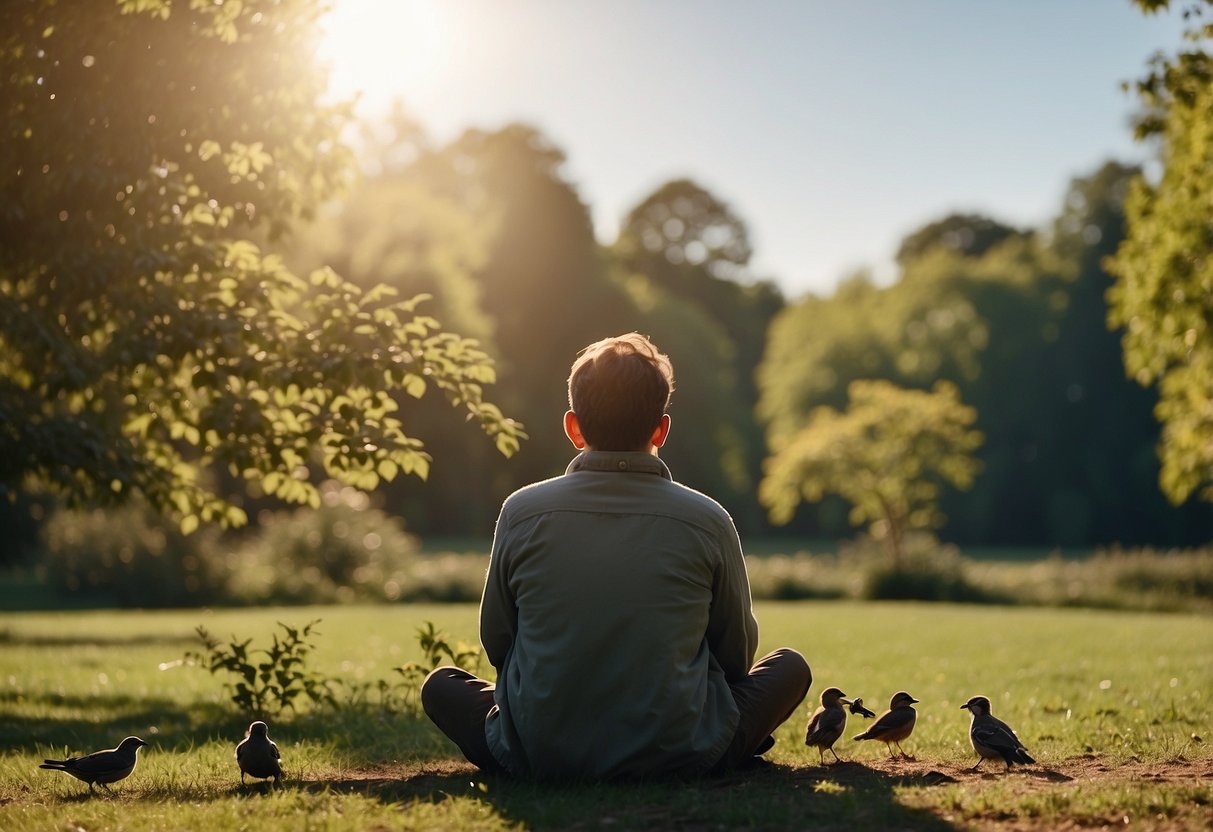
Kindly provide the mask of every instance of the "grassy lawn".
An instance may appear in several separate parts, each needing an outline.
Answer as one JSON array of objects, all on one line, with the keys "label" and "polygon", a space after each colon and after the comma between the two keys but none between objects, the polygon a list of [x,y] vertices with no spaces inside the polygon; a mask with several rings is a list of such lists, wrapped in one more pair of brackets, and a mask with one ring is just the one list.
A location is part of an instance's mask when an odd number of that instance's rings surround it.
[{"label": "grassy lawn", "polygon": [[[281,746],[288,779],[283,789],[241,788],[232,752],[250,718],[234,710],[218,677],[174,662],[197,644],[192,629],[202,623],[218,637],[254,637],[254,646],[267,643],[278,620],[297,625],[322,618],[310,667],[351,685],[398,679],[392,668],[422,657],[413,630],[427,619],[458,639],[475,641],[477,612],[473,605],[310,608],[224,611],[0,613],[0,829],[246,830],[264,822],[283,829],[804,828],[1024,829],[1114,825],[1125,828],[1206,829],[1213,824],[1213,620],[1198,614],[1149,614],[1106,611],[839,602],[759,603],[764,650],[787,644],[804,652],[815,672],[810,701],[778,734],[771,767],[699,783],[544,787],[479,776],[427,722],[408,709],[384,710],[374,698],[271,720],[271,735]],[[823,768],[803,742],[804,724],[820,690],[834,684],[880,711],[899,688],[920,698],[918,729],[904,745],[915,761],[889,761],[881,745],[854,743],[858,716],[836,748],[845,763]],[[1006,774],[988,763],[975,773],[962,703],[976,692],[990,696],[996,714],[1014,726],[1040,764]],[[109,747],[129,733],[149,741],[136,772],[107,795],[89,798],[87,786],[64,775],[36,768],[42,758]]]}]

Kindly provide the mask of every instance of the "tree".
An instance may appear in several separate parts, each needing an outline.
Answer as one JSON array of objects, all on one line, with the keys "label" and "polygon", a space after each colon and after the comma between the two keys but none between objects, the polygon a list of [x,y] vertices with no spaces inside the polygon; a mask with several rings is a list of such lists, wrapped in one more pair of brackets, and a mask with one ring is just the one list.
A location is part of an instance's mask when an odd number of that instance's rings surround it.
[{"label": "tree", "polygon": [[[1107,294],[1114,281],[1103,265],[1124,239],[1124,199],[1139,169],[1108,161],[1071,182],[1052,230],[1050,246],[1071,272],[1062,286],[1068,298],[1057,324],[1059,336],[1047,349],[1035,374],[1035,385],[1043,390],[1041,422],[1050,429],[1042,437],[1038,457],[1050,470],[1050,477],[1034,488],[1044,500],[1052,541],[1058,545],[1200,543],[1208,540],[1213,516],[1207,505],[1172,506],[1159,488],[1159,461],[1156,451],[1161,429],[1152,412],[1158,401],[1157,390],[1142,387],[1126,376],[1120,333],[1109,328]],[[979,409],[988,441],[993,441],[992,429],[985,426],[988,407],[966,391],[966,400]],[[982,475],[982,488],[992,472],[988,470]]]},{"label": "tree", "polygon": [[436,195],[449,195],[480,224],[491,229],[483,262],[475,271],[480,307],[492,324],[492,340],[501,352],[499,366],[505,406],[528,424],[538,426],[525,451],[510,463],[509,476],[495,476],[471,486],[461,474],[457,487],[466,490],[483,485],[495,508],[506,489],[563,472],[570,448],[559,420],[567,405],[567,392],[562,382],[578,350],[595,340],[631,329],[635,311],[624,294],[609,278],[587,207],[565,175],[563,151],[539,130],[524,124],[510,124],[496,131],[469,129],[447,146],[419,160],[421,178]]},{"label": "tree", "polygon": [[932,249],[941,248],[970,257],[979,257],[1010,237],[1024,236],[1024,232],[985,216],[955,213],[931,223],[904,238],[896,255],[896,260],[903,268]]},{"label": "tree", "polygon": [[955,385],[939,381],[930,392],[902,389],[884,380],[860,380],[848,386],[849,404],[844,413],[827,406],[815,409],[805,427],[772,454],[760,490],[760,499],[769,509],[773,522],[787,523],[801,500],[818,502],[828,493],[839,494],[853,506],[849,518],[854,525],[869,523],[872,536],[884,542],[895,568],[901,568],[906,532],[938,526],[944,520],[937,507],[941,482],[963,489],[971,486],[980,466],[971,454],[980,446],[983,436],[972,428],[977,412],[961,403]]},{"label": "tree", "polygon": [[646,260],[658,260],[675,267],[689,267],[685,269],[653,269],[663,276],[680,275],[687,278],[694,278],[694,267],[703,266],[713,277],[735,279],[744,275],[752,253],[747,227],[729,205],[695,182],[685,179],[667,182],[643,200],[629,212],[616,245],[621,258],[634,267]]},{"label": "tree", "polygon": [[[747,224],[725,201],[694,181],[681,178],[665,183],[638,203],[628,214],[610,253],[633,290],[644,280],[653,288],[640,294],[666,297],[666,302],[647,306],[652,334],[667,331],[657,342],[669,346],[681,379],[701,379],[716,389],[697,391],[680,383],[674,414],[690,399],[696,399],[695,416],[695,422],[680,421],[676,441],[666,447],[671,455],[694,449],[695,463],[677,467],[686,481],[725,500],[738,523],[751,526],[763,523],[763,513],[753,496],[764,450],[763,433],[753,411],[758,395],[755,374],[763,355],[769,322],[784,306],[784,298],[773,282],[755,279],[748,268],[752,251]],[[706,479],[694,480],[690,471],[705,475],[709,466],[715,470]],[[697,334],[683,328],[693,319],[699,319]],[[678,361],[675,353],[684,350],[686,358]]]},{"label": "tree", "polygon": [[[1150,74],[1136,84],[1146,109],[1137,126],[1138,136],[1159,139],[1164,170],[1157,184],[1138,177],[1125,204],[1127,236],[1107,266],[1117,280],[1109,292],[1109,324],[1123,329],[1124,364],[1128,375],[1144,386],[1157,385],[1160,397],[1155,413],[1162,426],[1160,486],[1176,505],[1194,494],[1213,502],[1213,236],[1210,232],[1210,203],[1213,199],[1213,59],[1206,49],[1210,28],[1200,23],[1201,11],[1213,8],[1213,0],[1188,5],[1184,15],[1196,21],[1187,34],[1191,47],[1170,59],[1156,58]],[[1146,13],[1170,7],[1167,0],[1136,0]]]},{"label": "tree", "polygon": [[5,80],[0,174],[0,491],[10,496],[32,484],[50,487],[74,504],[115,502],[141,492],[157,510],[176,513],[187,531],[202,521],[244,522],[244,513],[209,485],[203,473],[214,465],[285,500],[316,504],[315,470],[367,490],[402,473],[425,477],[431,462],[420,439],[406,434],[394,395],[399,389],[417,397],[434,388],[487,432],[505,455],[517,450],[522,430],[482,396],[495,374],[489,357],[476,343],[444,330],[418,308],[423,298],[397,299],[388,287],[365,291],[324,268],[302,280],[265,248],[344,184],[350,160],[339,139],[347,108],[319,105],[327,81],[314,60],[318,0],[252,0],[222,4],[137,0],[77,4],[28,0],[4,5],[0,38],[0,74]]}]

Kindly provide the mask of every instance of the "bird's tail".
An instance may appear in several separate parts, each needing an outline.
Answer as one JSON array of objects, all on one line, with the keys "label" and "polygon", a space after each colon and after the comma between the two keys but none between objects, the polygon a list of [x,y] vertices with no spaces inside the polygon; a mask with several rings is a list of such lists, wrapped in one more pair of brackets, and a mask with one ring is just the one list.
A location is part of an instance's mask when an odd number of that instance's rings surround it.
[{"label": "bird's tail", "polygon": [[66,765],[66,761],[46,759],[39,767],[43,769],[58,770],[62,770]]},{"label": "bird's tail", "polygon": [[1033,764],[1037,761],[1032,757],[1029,754],[1025,749],[1021,748],[1017,750],[1016,761],[1022,764]]},{"label": "bird's tail", "polygon": [[853,740],[862,740],[870,738],[867,731],[865,731],[853,737]]}]

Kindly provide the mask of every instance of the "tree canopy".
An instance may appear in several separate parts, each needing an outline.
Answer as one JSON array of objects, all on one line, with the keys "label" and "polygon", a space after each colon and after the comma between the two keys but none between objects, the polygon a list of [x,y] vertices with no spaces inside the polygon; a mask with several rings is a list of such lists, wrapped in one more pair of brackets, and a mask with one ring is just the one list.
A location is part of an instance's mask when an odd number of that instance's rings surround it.
[{"label": "tree canopy", "polygon": [[[1157,57],[1150,73],[1135,86],[1146,108],[1138,124],[1138,135],[1159,140],[1164,168],[1157,183],[1137,178],[1126,202],[1127,236],[1107,266],[1118,279],[1110,291],[1109,323],[1122,329],[1126,372],[1142,386],[1157,385],[1160,397],[1155,413],[1162,425],[1160,485],[1176,504],[1195,494],[1213,503],[1213,234],[1210,230],[1210,204],[1213,196],[1213,57],[1207,50],[1210,31],[1200,14],[1213,8],[1213,2],[1191,3],[1185,12],[1195,21],[1188,34],[1190,48],[1171,58]],[[1169,6],[1164,0],[1139,0],[1138,5],[1148,12]]]},{"label": "tree canopy", "polygon": [[[949,519],[943,532],[954,542],[1035,545],[1090,545],[1094,543],[1156,543],[1206,540],[1210,529],[1208,510],[1171,507],[1157,488],[1158,463],[1153,454],[1160,430],[1150,412],[1158,397],[1123,376],[1119,338],[1107,329],[1105,293],[1113,281],[1101,264],[1123,238],[1122,200],[1137,169],[1110,162],[1072,181],[1054,221],[1033,233],[1012,234],[979,255],[933,245],[906,263],[897,282],[882,287],[860,273],[842,282],[832,297],[808,297],[787,307],[772,323],[759,376],[758,410],[772,450],[791,440],[819,406],[846,408],[848,384],[858,379],[885,379],[901,387],[927,389],[939,378],[956,383],[963,401],[976,409],[984,442],[976,453],[984,472],[970,490],[942,489],[939,506]],[[832,503],[800,510],[794,526],[811,534],[843,533]],[[908,236],[922,240],[927,229],[943,227],[947,217]]]},{"label": "tree canopy", "polygon": [[903,267],[935,248],[943,248],[970,257],[979,257],[1009,237],[1022,236],[1023,232],[986,216],[971,214],[953,213],[940,220],[931,222],[904,238],[897,251],[896,261]]},{"label": "tree canopy", "polygon": [[956,385],[939,381],[930,392],[903,389],[883,380],[858,380],[848,386],[848,407],[842,412],[826,406],[815,409],[803,429],[774,449],[759,491],[775,522],[788,522],[801,499],[817,503],[828,493],[839,494],[851,504],[850,520],[854,525],[869,524],[873,537],[885,542],[895,566],[900,566],[904,539],[908,531],[935,528],[944,521],[938,507],[941,481],[962,489],[970,487],[981,465],[971,455],[981,445],[982,435],[972,428],[977,412],[960,401]]},{"label": "tree canopy", "polygon": [[496,375],[487,353],[475,342],[445,330],[421,308],[422,297],[401,299],[388,287],[364,290],[326,268],[297,277],[268,246],[344,184],[351,160],[339,137],[349,115],[343,106],[321,104],[326,80],[313,58],[319,3],[312,0],[259,0],[222,4],[135,0],[78,4],[28,0],[4,5],[0,30],[0,74],[5,80],[0,171],[0,487],[8,495],[29,484],[49,486],[74,503],[117,502],[138,491],[160,510],[177,513],[187,530],[202,521],[243,522],[243,512],[203,473],[214,467],[288,501],[316,503],[315,470],[365,489],[405,472],[425,477],[430,461],[421,440],[405,430],[397,394],[419,396],[434,388],[485,430],[505,455],[517,450],[522,429],[482,396]]}]

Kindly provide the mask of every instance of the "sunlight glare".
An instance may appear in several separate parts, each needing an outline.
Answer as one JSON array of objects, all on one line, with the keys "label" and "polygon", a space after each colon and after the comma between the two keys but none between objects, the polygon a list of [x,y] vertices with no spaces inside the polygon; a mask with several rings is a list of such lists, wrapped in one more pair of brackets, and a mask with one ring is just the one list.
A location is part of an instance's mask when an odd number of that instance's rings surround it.
[{"label": "sunlight glare", "polygon": [[330,68],[330,92],[338,98],[358,96],[361,109],[382,112],[397,98],[408,100],[424,97],[435,85],[445,58],[446,20],[438,0],[334,0],[331,11],[321,20],[323,35],[318,55]]}]

